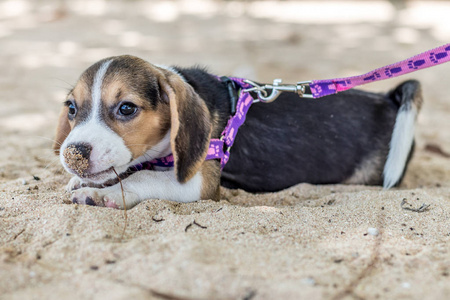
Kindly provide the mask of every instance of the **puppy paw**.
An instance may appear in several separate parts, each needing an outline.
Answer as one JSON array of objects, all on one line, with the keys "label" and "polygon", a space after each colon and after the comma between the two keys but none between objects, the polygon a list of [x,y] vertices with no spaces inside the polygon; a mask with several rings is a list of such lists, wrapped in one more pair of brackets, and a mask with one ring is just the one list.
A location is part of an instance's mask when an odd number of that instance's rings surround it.
[{"label": "puppy paw", "polygon": [[130,192],[124,192],[124,199],[122,196],[122,192],[121,191],[117,192],[113,192],[105,195],[103,201],[104,199],[104,206],[119,209],[124,209],[124,200],[125,202],[126,208],[129,209],[141,202],[138,195],[134,193]]},{"label": "puppy paw", "polygon": [[72,203],[77,204],[96,206],[105,206],[103,199],[104,195],[100,189],[92,188],[81,188],[72,192]]},{"label": "puppy paw", "polygon": [[67,192],[71,192],[75,190],[80,189],[82,186],[82,182],[80,178],[75,176],[73,177],[72,177],[66,186],[66,190]]}]

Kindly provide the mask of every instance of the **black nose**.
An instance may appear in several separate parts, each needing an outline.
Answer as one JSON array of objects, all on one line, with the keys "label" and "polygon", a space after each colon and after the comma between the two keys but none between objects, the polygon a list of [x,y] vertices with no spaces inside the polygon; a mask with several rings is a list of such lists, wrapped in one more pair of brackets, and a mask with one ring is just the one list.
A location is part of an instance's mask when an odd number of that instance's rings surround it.
[{"label": "black nose", "polygon": [[77,143],[68,145],[66,149],[63,152],[64,159],[67,165],[67,167],[74,171],[79,175],[81,175],[85,173],[87,169],[89,169],[90,154],[92,150],[92,146],[88,144],[84,143]]},{"label": "black nose", "polygon": [[77,144],[72,144],[67,146],[67,148],[69,148],[74,149],[76,153],[81,154],[81,156],[85,159],[89,159],[91,151],[92,151],[92,147],[90,144],[82,143],[75,143]]}]

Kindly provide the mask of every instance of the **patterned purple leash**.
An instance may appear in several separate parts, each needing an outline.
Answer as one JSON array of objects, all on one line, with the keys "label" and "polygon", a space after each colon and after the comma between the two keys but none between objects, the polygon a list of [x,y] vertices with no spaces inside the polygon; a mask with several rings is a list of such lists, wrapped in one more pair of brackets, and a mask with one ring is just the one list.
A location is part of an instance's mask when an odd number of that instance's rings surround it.
[{"label": "patterned purple leash", "polygon": [[313,98],[318,98],[350,89],[357,86],[377,81],[379,81],[403,75],[450,61],[450,44],[446,44],[410,58],[390,65],[379,68],[362,75],[349,77],[324,80],[314,80],[309,84]]},{"label": "patterned purple leash", "polygon": [[[236,90],[240,91],[236,107],[236,113],[230,117],[220,139],[211,139],[206,158],[206,160],[216,159],[220,159],[221,169],[223,169],[230,156],[230,150],[233,145],[239,128],[244,122],[248,111],[250,107],[256,100],[250,95],[250,91],[254,92],[258,95],[256,101],[267,102],[272,102],[277,98],[280,92],[294,92],[298,93],[300,97],[311,98],[318,98],[344,91],[364,84],[396,77],[444,63],[450,61],[450,44],[446,44],[410,58],[393,64],[376,69],[363,75],[341,78],[300,82],[295,85],[282,85],[280,79],[276,79],[273,84],[260,85],[246,79],[240,78],[230,78],[236,86]],[[143,164],[131,168],[138,169],[153,169],[153,166],[158,166],[173,167],[173,158],[172,154],[167,157]],[[311,91],[311,95],[305,93],[305,87],[309,85]],[[266,91],[271,90],[270,96]]]}]

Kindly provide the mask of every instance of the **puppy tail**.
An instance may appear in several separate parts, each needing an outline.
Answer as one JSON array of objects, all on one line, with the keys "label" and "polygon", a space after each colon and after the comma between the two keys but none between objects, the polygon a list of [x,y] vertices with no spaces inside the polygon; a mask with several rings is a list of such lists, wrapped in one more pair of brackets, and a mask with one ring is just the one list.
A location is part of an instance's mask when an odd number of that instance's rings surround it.
[{"label": "puppy tail", "polygon": [[414,131],[417,115],[420,110],[423,101],[420,83],[415,80],[410,80],[401,84],[395,89],[388,94],[389,98],[399,105],[399,109],[397,113],[396,119],[390,143],[390,148],[384,168],[383,174],[384,180],[383,185],[385,189],[398,185],[401,181],[414,148]]}]

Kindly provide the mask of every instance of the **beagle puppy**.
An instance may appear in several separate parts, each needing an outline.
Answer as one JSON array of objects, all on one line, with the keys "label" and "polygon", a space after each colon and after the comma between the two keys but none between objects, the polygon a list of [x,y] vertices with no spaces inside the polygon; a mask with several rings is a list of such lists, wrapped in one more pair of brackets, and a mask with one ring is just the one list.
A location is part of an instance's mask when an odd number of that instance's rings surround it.
[{"label": "beagle puppy", "polygon": [[[75,176],[67,184],[73,203],[123,208],[121,182],[124,190],[125,206],[129,208],[146,199],[159,198],[182,202],[210,199],[218,200],[220,185],[229,188],[239,188],[252,192],[273,192],[304,182],[315,184],[339,183],[379,185],[389,188],[400,183],[413,150],[415,119],[423,101],[418,81],[407,81],[385,95],[351,90],[316,100],[304,99],[293,93],[282,93],[276,101],[270,104],[256,103],[251,107],[234,143],[229,161],[221,173],[219,160],[205,160],[211,138],[219,138],[231,115],[230,94],[227,86],[215,76],[198,67],[190,68],[167,67],[149,63],[139,58],[127,55],[103,59],[87,69],[67,96],[59,118],[54,148],[66,170]],[[165,164],[163,159],[172,153],[173,163]],[[163,163],[149,164],[152,160]]]}]

